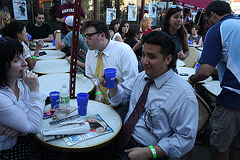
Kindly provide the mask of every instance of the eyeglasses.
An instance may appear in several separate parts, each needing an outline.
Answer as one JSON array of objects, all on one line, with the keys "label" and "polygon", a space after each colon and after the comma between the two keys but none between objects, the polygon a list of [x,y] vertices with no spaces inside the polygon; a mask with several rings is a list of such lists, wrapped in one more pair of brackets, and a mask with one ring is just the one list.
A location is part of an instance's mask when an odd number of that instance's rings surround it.
[{"label": "eyeglasses", "polygon": [[181,9],[183,9],[183,7],[178,5],[172,5],[171,8],[177,8],[177,7]]},{"label": "eyeglasses", "polygon": [[91,36],[95,34],[102,33],[100,32],[95,32],[93,33],[88,33],[84,35],[83,34],[83,39],[86,39],[91,40]]},{"label": "eyeglasses", "polygon": [[144,122],[146,127],[149,131],[153,131],[152,125],[153,127],[152,122],[153,122],[151,114],[151,110],[149,109],[147,109],[144,114]]}]

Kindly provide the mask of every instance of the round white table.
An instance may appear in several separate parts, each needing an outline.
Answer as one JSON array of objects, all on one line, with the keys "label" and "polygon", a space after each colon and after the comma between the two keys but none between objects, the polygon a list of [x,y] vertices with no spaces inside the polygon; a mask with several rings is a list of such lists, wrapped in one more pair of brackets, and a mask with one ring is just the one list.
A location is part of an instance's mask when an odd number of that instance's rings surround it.
[{"label": "round white table", "polygon": [[[195,69],[194,68],[184,67],[177,67],[178,75],[183,78],[183,79],[187,81],[190,75],[191,76],[193,74],[195,74]],[[210,77],[209,77],[205,80],[198,82],[199,83],[204,83],[208,81],[211,81],[212,79],[211,75]]]},{"label": "round white table", "polygon": [[[65,81],[67,85],[68,88],[69,86],[70,73],[64,73],[62,74],[50,74],[41,76],[38,78],[40,87],[39,89],[41,93],[46,94],[44,95],[49,96],[49,93],[52,91],[58,91],[61,89],[63,81]],[[93,90],[95,86],[95,85],[92,80],[82,75],[78,74],[76,74],[76,84],[75,91],[75,95],[76,97],[77,93],[82,92],[91,93]]]},{"label": "round white table", "polygon": [[[43,47],[42,46],[41,50],[54,50],[57,48],[54,46],[53,45],[51,42],[44,42]],[[36,47],[36,43],[31,43],[29,46],[30,48],[34,50]]]},{"label": "round white table", "polygon": [[198,50],[202,51],[203,49],[203,47],[198,47]]},{"label": "round white table", "polygon": [[185,63],[181,60],[177,59],[177,61],[176,66],[179,67],[184,67],[185,65]]},{"label": "round white table", "polygon": [[[120,130],[122,126],[122,121],[119,115],[115,110],[108,106],[102,103],[90,100],[89,100],[87,108],[87,115],[85,116],[90,116],[92,115],[99,114],[104,121],[113,129],[113,132],[89,139],[86,140],[71,146],[69,146],[65,143],[63,139],[58,139],[47,141],[48,142],[43,141],[41,137],[42,137],[40,133],[37,133],[36,136],[40,142],[49,147],[67,152],[83,152],[93,150],[104,146],[108,144],[116,137]],[[43,120],[42,119],[40,130],[45,130],[47,129],[52,128],[56,125],[50,126],[49,122],[53,121],[50,117],[49,119]],[[77,100],[75,99],[71,99],[70,101],[70,105],[72,106],[76,106],[77,108]],[[77,114],[77,110],[74,111],[74,112],[69,115],[70,116]],[[46,107],[46,111],[49,110],[49,105],[47,106]]]},{"label": "round white table", "polygon": [[204,86],[212,95],[217,96],[219,95],[222,89],[220,86],[220,82],[218,81],[214,81],[216,80],[212,81],[209,81],[204,84]]},{"label": "round white table", "polygon": [[70,64],[67,60],[63,59],[54,59],[52,60],[41,60],[37,61],[37,62],[33,70],[32,71],[36,73],[43,74],[61,73],[71,72],[70,71]]},{"label": "round white table", "polygon": [[[65,53],[59,50],[40,50],[40,52],[44,52],[47,54],[45,55],[39,56],[38,58],[39,60],[54,59],[64,58],[66,55]],[[34,53],[34,51],[31,51],[31,55],[35,54]]]}]

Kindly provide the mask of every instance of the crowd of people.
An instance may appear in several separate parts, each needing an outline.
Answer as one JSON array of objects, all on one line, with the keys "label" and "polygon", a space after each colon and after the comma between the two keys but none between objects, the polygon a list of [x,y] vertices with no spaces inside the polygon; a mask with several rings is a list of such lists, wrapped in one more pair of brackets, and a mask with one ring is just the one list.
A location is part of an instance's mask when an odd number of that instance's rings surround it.
[{"label": "crowd of people", "polygon": [[[178,159],[185,155],[193,148],[196,138],[199,114],[196,96],[192,84],[205,79],[212,75],[217,66],[219,78],[222,90],[216,100],[216,105],[213,112],[210,125],[212,129],[210,136],[210,144],[212,148],[211,159],[226,159],[229,147],[229,160],[237,160],[240,156],[240,107],[240,65],[237,54],[238,32],[240,25],[240,19],[231,14],[231,9],[228,3],[223,1],[213,1],[208,5],[204,18],[197,16],[194,24],[190,9],[185,9],[177,5],[173,5],[167,10],[160,27],[152,29],[152,19],[148,17],[141,20],[140,25],[132,24],[125,20],[113,20],[108,28],[104,21],[96,20],[88,20],[83,9],[81,9],[82,19],[80,25],[78,47],[77,63],[79,70],[93,81],[95,85],[95,89],[92,95],[92,99],[109,105],[119,113],[123,121],[123,126],[116,140],[102,149],[96,151],[96,156],[100,159],[112,158],[116,160],[141,159]],[[31,134],[39,132],[46,97],[39,93],[38,75],[31,71],[36,65],[40,50],[45,42],[51,42],[54,38],[56,49],[66,52],[66,61],[71,62],[71,55],[74,15],[74,0],[66,0],[65,4],[59,6],[56,12],[56,21],[62,24],[62,30],[51,31],[51,26],[44,24],[44,13],[38,11],[35,15],[35,24],[27,27],[22,22],[12,19],[8,11],[0,10],[0,120],[0,159],[37,159],[42,156],[38,150],[39,146]],[[199,63],[201,64],[196,73],[186,81],[177,75],[176,59],[185,60],[189,54],[189,40],[193,43],[204,47]],[[116,86],[110,89],[106,88],[106,81],[103,72],[104,68],[116,68]],[[29,48],[30,42],[28,38],[29,33],[31,37],[31,42],[37,43],[33,54]],[[200,22],[205,21],[210,28],[206,35],[201,31],[206,29]]]}]

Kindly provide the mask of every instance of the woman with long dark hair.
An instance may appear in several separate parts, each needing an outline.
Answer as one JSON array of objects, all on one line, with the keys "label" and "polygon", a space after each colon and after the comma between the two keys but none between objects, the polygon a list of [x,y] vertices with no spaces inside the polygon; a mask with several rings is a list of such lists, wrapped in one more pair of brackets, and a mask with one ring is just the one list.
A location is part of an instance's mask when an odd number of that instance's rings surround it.
[{"label": "woman with long dark hair", "polygon": [[120,22],[119,21],[115,19],[116,20],[112,20],[109,27],[110,38],[112,39],[112,38],[117,31],[118,31],[120,24]]},{"label": "woman with long dark hair", "polygon": [[7,39],[15,39],[19,41],[23,46],[23,57],[26,61],[28,65],[29,69],[33,69],[34,68],[38,58],[38,54],[43,45],[43,40],[37,43],[35,51],[33,56],[31,56],[31,53],[29,48],[27,44],[28,44],[28,34],[26,31],[26,26],[22,23],[18,21],[13,21],[7,26],[6,27],[4,30],[3,36]]},{"label": "woman with long dark hair", "polygon": [[121,22],[121,23],[117,33],[115,33],[112,39],[112,40],[117,41],[124,42],[124,41],[127,37],[128,29],[129,31],[129,26],[130,26],[128,21],[124,20]]},{"label": "woman with long dark hair", "polygon": [[175,64],[176,67],[176,62],[177,58],[184,60],[189,54],[189,49],[187,32],[188,31],[184,30],[183,23],[183,8],[179,6],[175,5],[173,5],[167,12],[164,19],[162,23],[162,31],[163,31],[170,35],[175,44],[175,52],[173,56],[173,61]]},{"label": "woman with long dark hair", "polygon": [[31,71],[28,73],[26,72],[27,68],[27,64],[23,56],[23,46],[18,40],[12,39],[0,45],[0,159],[39,159],[39,150],[35,141],[34,137],[29,133],[37,133],[39,130],[45,104],[46,96],[39,93],[39,87],[38,76]]}]

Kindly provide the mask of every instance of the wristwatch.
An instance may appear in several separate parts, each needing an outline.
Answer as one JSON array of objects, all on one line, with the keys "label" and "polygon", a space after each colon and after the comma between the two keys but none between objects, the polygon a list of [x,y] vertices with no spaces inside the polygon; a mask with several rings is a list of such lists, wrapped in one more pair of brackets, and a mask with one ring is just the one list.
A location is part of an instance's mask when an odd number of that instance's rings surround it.
[{"label": "wristwatch", "polygon": [[55,38],[57,33],[61,33],[61,30],[57,30],[55,31],[53,37],[54,35],[54,40]]},{"label": "wristwatch", "polygon": [[61,30],[56,30],[56,33],[61,33]]}]

